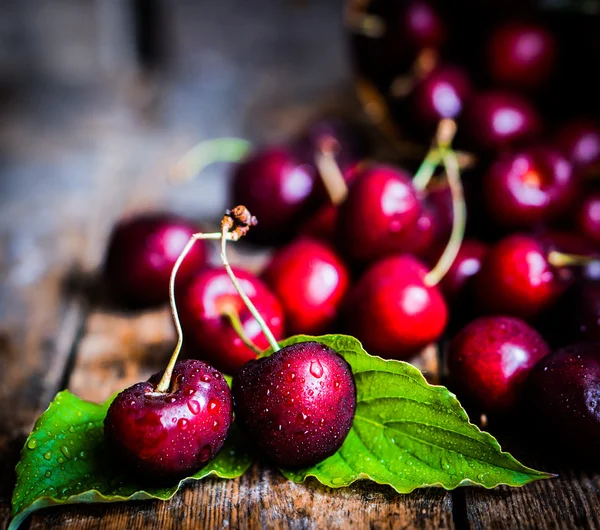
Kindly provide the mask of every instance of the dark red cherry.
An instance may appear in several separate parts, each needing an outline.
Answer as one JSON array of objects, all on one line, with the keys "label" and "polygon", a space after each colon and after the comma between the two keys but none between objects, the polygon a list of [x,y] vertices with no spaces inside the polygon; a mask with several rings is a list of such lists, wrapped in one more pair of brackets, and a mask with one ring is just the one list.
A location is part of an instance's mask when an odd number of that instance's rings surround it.
[{"label": "dark red cherry", "polygon": [[549,348],[539,333],[524,322],[516,318],[500,316],[478,318],[470,323],[451,341],[448,353],[448,365],[450,376],[462,393],[486,412],[505,412],[511,409],[518,403],[529,373],[538,361],[550,353]]},{"label": "dark red cherry", "polygon": [[595,193],[588,196],[578,208],[576,220],[578,228],[583,234],[597,245],[600,245],[600,193]]},{"label": "dark red cherry", "polygon": [[600,343],[579,343],[558,350],[541,360],[532,371],[527,382],[527,394],[524,402],[531,412],[531,416],[537,427],[550,436],[544,436],[544,443],[562,446],[561,454],[572,460],[578,459],[584,461],[587,465],[600,463],[598,448],[600,441]]},{"label": "dark red cherry", "polygon": [[[166,213],[147,213],[122,219],[113,229],[108,245],[104,266],[104,273],[112,291],[123,302],[137,306],[167,303],[170,277],[175,262],[193,234],[198,232],[198,227],[188,220]],[[206,259],[206,248],[203,241],[197,241],[187,255],[178,272],[177,285],[183,284],[197,271],[204,266]]]},{"label": "dark red cherry", "polygon": [[499,27],[492,34],[488,42],[487,53],[488,66],[493,79],[498,83],[520,88],[537,88],[546,81],[554,68],[557,48],[554,36],[542,26],[519,22],[510,22]]},{"label": "dark red cherry", "polygon": [[369,262],[381,257],[402,251],[416,228],[420,215],[420,204],[408,173],[389,166],[377,165],[365,169],[358,175],[356,180],[350,187],[346,201],[341,205],[338,220],[338,233],[340,246],[344,254],[354,261],[361,262]]},{"label": "dark red cherry", "polygon": [[174,369],[171,387],[168,392],[157,392],[156,387],[163,373],[156,374],[147,382],[139,383],[122,391],[110,405],[104,423],[104,432],[109,446],[122,463],[139,474],[156,481],[175,480],[196,472],[215,456],[224,443],[232,418],[232,402],[230,390],[222,375],[212,367],[199,360],[187,360],[177,363]]},{"label": "dark red cherry", "polygon": [[488,246],[485,244],[476,240],[468,239],[463,241],[458,253],[452,265],[446,273],[440,283],[443,292],[448,300],[455,300],[465,296],[470,297],[471,292],[467,293],[473,285],[474,279],[481,269],[482,262],[488,250]]},{"label": "dark red cherry", "polygon": [[[186,340],[194,345],[193,354],[207,361],[227,373],[233,373],[248,361],[255,358],[256,354],[242,342],[224,313],[231,312],[238,313],[245,335],[261,349],[267,349],[269,345],[258,324],[245,305],[224,269],[220,267],[204,269],[191,279],[182,289],[178,290],[176,298],[182,327]],[[234,267],[234,271],[244,291],[253,303],[278,340],[284,337],[284,317],[283,310],[279,302],[262,281],[249,272]]]},{"label": "dark red cherry", "polygon": [[352,426],[356,407],[356,390],[353,375],[347,362],[331,348],[316,342],[303,342],[285,347],[268,357],[247,363],[234,377],[232,386],[235,408],[236,420],[265,456],[279,466],[286,468],[306,467],[316,464],[336,452],[342,445]]},{"label": "dark red cherry", "polygon": [[424,126],[433,127],[443,118],[457,118],[471,92],[471,85],[466,73],[462,68],[455,66],[442,66],[432,72],[414,87],[412,107],[416,123]]},{"label": "dark red cherry", "polygon": [[541,128],[541,122],[539,116],[527,100],[513,93],[498,91],[490,91],[477,94],[470,99],[465,109],[463,121],[465,132],[474,146],[484,150],[500,150],[520,145],[536,138]]},{"label": "dark red cherry", "polygon": [[576,169],[586,169],[591,166],[600,162],[600,127],[595,123],[589,120],[583,119],[578,119],[565,124],[559,131],[557,135],[556,142],[557,148],[560,149]]},{"label": "dark red cherry", "polygon": [[282,147],[269,147],[256,152],[238,165],[233,175],[231,195],[233,204],[244,204],[260,222],[248,234],[249,239],[261,243],[274,244],[284,242],[288,236],[289,229],[306,210],[308,200],[315,186],[316,176],[313,165],[299,158],[289,149]]},{"label": "dark red cherry", "polygon": [[339,207],[330,202],[325,204],[318,209],[303,222],[299,225],[298,230],[299,235],[309,237],[321,241],[334,244],[336,235],[339,211]]},{"label": "dark red cherry", "polygon": [[566,287],[561,280],[560,275],[548,262],[548,252],[534,237],[520,234],[514,234],[501,240],[489,250],[483,261],[481,269],[475,280],[477,299],[480,307],[489,313],[505,314],[522,318],[531,318],[550,306]]},{"label": "dark red cherry", "polygon": [[406,255],[384,258],[367,269],[351,290],[342,308],[342,316],[346,330],[360,340],[369,353],[387,358],[406,359],[439,338],[445,327],[448,315],[445,302],[437,286],[428,286],[423,282],[428,271],[426,267],[414,257]]},{"label": "dark red cherry", "polygon": [[326,244],[303,237],[276,251],[263,274],[264,280],[273,291],[283,306],[288,331],[293,334],[302,333],[316,335],[326,332],[337,317],[337,312],[349,285],[349,275],[345,265],[333,250]]},{"label": "dark red cherry", "polygon": [[400,21],[398,32],[403,44],[414,50],[420,50],[424,48],[437,48],[445,41],[447,31],[444,23],[440,15],[432,3],[426,0],[410,0],[401,4]]},{"label": "dark red cherry", "polygon": [[555,218],[567,211],[574,203],[579,191],[579,180],[574,174],[568,161],[556,151],[542,148],[536,148],[513,153],[505,153],[492,163],[484,178],[483,191],[486,203],[492,216],[500,225],[510,227],[530,227]]}]

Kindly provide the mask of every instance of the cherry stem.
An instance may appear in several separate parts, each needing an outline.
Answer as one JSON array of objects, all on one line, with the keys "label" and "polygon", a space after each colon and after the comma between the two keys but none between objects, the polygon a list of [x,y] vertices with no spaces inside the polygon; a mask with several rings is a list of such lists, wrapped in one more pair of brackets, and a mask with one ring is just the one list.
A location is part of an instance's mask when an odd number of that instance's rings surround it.
[{"label": "cherry stem", "polygon": [[335,158],[335,154],[339,147],[339,143],[334,139],[329,137],[321,141],[320,147],[315,155],[315,163],[332,204],[336,206],[340,204],[346,199],[348,192],[348,187],[343,175]]},{"label": "cherry stem", "polygon": [[228,238],[230,226],[224,222],[222,224],[221,251],[221,260],[234,286],[250,312],[256,320],[274,352],[278,351],[280,348],[274,336],[264,320],[252,302],[243,290],[228,261],[226,251],[226,246]]},{"label": "cherry stem", "polygon": [[547,259],[550,264],[555,267],[582,266],[598,262],[600,261],[598,257],[575,254],[570,254],[557,251],[551,251],[548,255]]},{"label": "cherry stem", "polygon": [[450,148],[446,147],[443,152],[443,161],[452,197],[453,213],[453,224],[451,234],[447,245],[438,261],[431,271],[427,273],[424,279],[424,283],[429,286],[438,284],[453,264],[459,251],[463,241],[466,224],[466,207],[458,162],[456,155]]},{"label": "cherry stem", "polygon": [[250,151],[252,146],[248,141],[240,138],[230,137],[219,138],[201,141],[188,151],[171,170],[171,179],[177,182],[181,181],[185,182],[191,180],[203,170],[207,167],[215,163],[222,162],[238,162],[244,158]]},{"label": "cherry stem", "polygon": [[171,311],[176,329],[178,339],[173,353],[159,383],[156,388],[156,392],[167,392],[171,384],[172,374],[183,344],[183,334],[176,305],[175,296],[175,283],[176,275],[184,259],[191,249],[196,241],[202,239],[208,239],[215,240],[222,239],[223,235],[218,233],[199,233],[193,234],[176,261],[171,272],[169,287],[169,296]]},{"label": "cherry stem", "polygon": [[386,28],[385,21],[379,16],[364,13],[359,10],[349,7],[346,12],[345,21],[346,28],[350,31],[356,34],[371,38],[380,38],[385,34]]},{"label": "cherry stem", "polygon": [[243,326],[240,320],[238,312],[232,307],[221,311],[222,315],[228,319],[236,333],[245,345],[255,353],[259,356],[262,352],[262,350],[256,346],[252,340],[246,335],[243,329]]},{"label": "cherry stem", "polygon": [[[414,176],[413,181],[413,186],[417,191],[421,191],[425,189],[431,180],[439,164],[443,159],[445,150],[448,150],[456,133],[456,123],[450,119],[442,119],[437,126],[433,144],[427,154]],[[459,166],[456,153],[452,154],[457,163],[457,168],[461,167]]]}]

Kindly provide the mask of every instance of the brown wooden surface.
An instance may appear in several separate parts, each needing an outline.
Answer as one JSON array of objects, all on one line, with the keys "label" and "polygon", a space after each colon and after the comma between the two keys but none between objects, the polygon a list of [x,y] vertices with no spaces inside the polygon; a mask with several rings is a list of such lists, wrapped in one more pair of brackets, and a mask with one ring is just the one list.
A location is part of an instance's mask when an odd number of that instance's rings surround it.
[{"label": "brown wooden surface", "polygon": [[[225,0],[211,3],[210,11],[202,2],[171,1],[165,36],[171,66],[160,78],[148,80],[130,72],[110,84],[104,79],[91,86],[40,85],[0,94],[0,492],[0,529],[7,525],[14,466],[26,434],[58,389],[67,386],[82,397],[97,401],[163,367],[173,345],[174,335],[167,308],[129,314],[109,305],[95,279],[110,228],[123,212],[155,207],[172,209],[202,219],[216,218],[225,205],[225,167],[211,167],[201,179],[177,188],[169,185],[167,174],[180,155],[198,139],[230,134],[244,136],[258,142],[283,140],[321,110],[333,108],[356,114],[340,22],[341,2],[288,2]],[[22,528],[548,528],[600,528],[600,476],[561,470],[561,477],[518,489],[481,490],[467,487],[451,493],[435,488],[398,496],[387,487],[362,484],[334,492],[313,482],[296,486],[273,471],[256,465],[240,479],[229,481],[211,479],[185,487],[172,501],[66,507],[37,512]]]}]

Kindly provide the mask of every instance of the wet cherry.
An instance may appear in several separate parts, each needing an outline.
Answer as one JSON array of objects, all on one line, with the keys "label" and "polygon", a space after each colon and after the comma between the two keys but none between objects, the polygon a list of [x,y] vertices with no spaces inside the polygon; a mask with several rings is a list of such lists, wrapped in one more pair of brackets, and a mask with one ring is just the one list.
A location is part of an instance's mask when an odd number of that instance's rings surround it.
[{"label": "wet cherry", "polygon": [[222,375],[212,367],[199,360],[186,360],[176,363],[170,388],[165,392],[157,391],[157,385],[163,373],[155,374],[148,382],[138,383],[122,391],[111,404],[104,422],[104,432],[109,446],[122,463],[139,474],[156,481],[172,481],[194,473],[214,457],[224,443],[232,418],[232,402],[230,390]]},{"label": "wet cherry", "polygon": [[237,421],[266,457],[279,466],[286,468],[296,468],[314,465],[337,451],[344,441],[352,425],[356,408],[356,390],[353,375],[347,362],[331,348],[316,342],[304,342],[284,347],[270,356],[248,363],[233,378],[232,390]]}]

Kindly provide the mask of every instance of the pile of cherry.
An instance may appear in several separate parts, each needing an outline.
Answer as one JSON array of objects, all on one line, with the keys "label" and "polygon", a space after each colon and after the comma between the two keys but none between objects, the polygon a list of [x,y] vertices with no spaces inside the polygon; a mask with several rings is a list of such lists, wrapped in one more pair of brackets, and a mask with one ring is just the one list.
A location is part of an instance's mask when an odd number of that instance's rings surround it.
[{"label": "pile of cherry", "polygon": [[[185,361],[173,367],[174,371],[124,391],[107,415],[106,432],[115,447],[141,471],[168,476],[180,474],[209,460],[222,445],[232,418],[232,406],[221,372],[234,375],[233,391],[236,417],[266,455],[283,467],[316,464],[339,447],[351,426],[356,396],[349,367],[336,353],[313,341],[258,362],[256,355],[290,334],[345,333],[357,337],[371,355],[408,361],[430,343],[441,343],[448,384],[472,411],[510,419],[526,413],[544,433],[579,457],[597,461],[600,438],[600,190],[595,181],[600,169],[600,128],[594,115],[569,114],[567,104],[554,116],[539,115],[531,101],[559,102],[549,87],[561,86],[564,53],[551,29],[530,20],[500,20],[484,37],[486,74],[472,77],[493,82],[494,88],[476,91],[466,68],[446,62],[443,45],[451,41],[451,29],[429,1],[393,2],[403,29],[400,40],[385,33],[386,9],[381,10],[383,33],[366,34],[368,19],[355,19],[358,69],[384,92],[395,116],[405,116],[410,129],[432,136],[434,124],[459,124],[455,145],[468,152],[454,152],[450,139],[437,136],[419,168],[367,160],[369,150],[360,132],[335,118],[317,122],[290,144],[257,149],[234,167],[229,203],[245,205],[258,222],[245,239],[274,249],[260,276],[236,266],[232,270],[209,264],[210,244],[198,240],[180,263],[174,292],[188,356],[205,361]],[[129,305],[146,306],[169,302],[169,276],[198,225],[173,215],[156,213],[125,219],[113,230],[104,270],[114,294]],[[327,382],[324,401],[312,403],[323,422],[306,430],[303,443],[291,443],[281,431],[311,423],[305,404],[295,398],[311,395],[299,373]],[[398,77],[398,63],[386,64],[390,50],[400,50],[399,61],[412,66]],[[232,273],[264,322],[260,322],[231,280]],[[158,426],[167,414],[177,423],[170,435]],[[453,159],[462,176],[454,184],[449,164]],[[157,408],[141,422],[137,406]],[[459,221],[466,207],[466,229]]]}]

